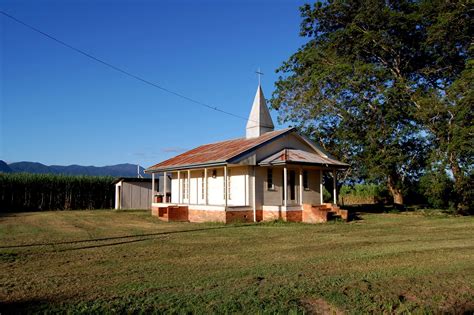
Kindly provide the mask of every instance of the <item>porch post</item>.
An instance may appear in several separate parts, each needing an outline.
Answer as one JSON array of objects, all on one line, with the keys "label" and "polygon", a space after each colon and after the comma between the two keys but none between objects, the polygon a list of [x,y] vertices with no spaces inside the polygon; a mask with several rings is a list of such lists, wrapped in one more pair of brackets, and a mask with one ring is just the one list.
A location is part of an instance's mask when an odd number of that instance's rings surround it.
[{"label": "porch post", "polygon": [[115,209],[120,209],[120,204],[119,193],[119,189],[120,189],[118,184],[119,183],[115,184]]},{"label": "porch post", "polygon": [[178,204],[182,203],[181,202],[181,184],[180,175],[181,173],[178,169],[177,173],[178,187]]},{"label": "porch post", "polygon": [[204,179],[205,181],[204,186],[205,205],[208,205],[208,181],[207,168],[205,168],[204,171],[205,179]]},{"label": "porch post", "polygon": [[337,188],[336,183],[337,180],[336,175],[336,169],[333,169],[333,202],[336,206],[337,203],[336,186]]},{"label": "porch post", "polygon": [[[256,198],[255,194],[256,190],[255,183],[256,183],[255,176],[256,171],[255,170],[255,166],[252,166],[252,204],[253,210],[254,222],[257,222],[256,207]],[[250,188],[249,191],[250,193]]]},{"label": "porch post", "polygon": [[151,202],[152,203],[154,202],[155,190],[155,173],[152,173],[152,187]]},{"label": "porch post", "polygon": [[323,204],[324,200],[323,195],[323,188],[324,190],[323,183],[323,171],[321,167],[320,172],[319,180],[320,190],[320,204]]},{"label": "porch post", "polygon": [[227,165],[225,165],[224,168],[224,191],[225,207],[226,212],[227,210],[228,200],[227,183]]},{"label": "porch post", "polygon": [[284,198],[284,205],[286,208],[287,204],[287,168],[285,164],[284,169],[284,177],[283,182],[284,188],[283,186]]},{"label": "porch post", "polygon": [[303,205],[303,171],[301,167],[299,170],[299,202],[300,205]]},{"label": "porch post", "polygon": [[191,197],[190,194],[191,189],[190,191],[191,177],[191,172],[192,171],[188,170],[187,183],[187,191],[188,203],[189,206],[190,202]]},{"label": "porch post", "polygon": [[167,197],[167,174],[166,170],[163,174],[163,188],[164,202],[166,203],[168,202]]}]

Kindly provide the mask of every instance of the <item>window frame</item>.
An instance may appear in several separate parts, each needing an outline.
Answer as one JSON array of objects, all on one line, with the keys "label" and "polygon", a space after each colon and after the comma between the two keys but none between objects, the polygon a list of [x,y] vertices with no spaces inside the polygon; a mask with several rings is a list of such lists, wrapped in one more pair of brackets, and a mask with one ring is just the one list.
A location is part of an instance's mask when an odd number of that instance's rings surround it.
[{"label": "window frame", "polygon": [[185,172],[183,173],[182,184],[182,198],[183,200],[187,200],[188,186],[188,176],[187,172]]},{"label": "window frame", "polygon": [[205,171],[202,171],[201,178],[201,200],[204,200],[205,198]]},{"label": "window frame", "polygon": [[231,169],[228,169],[227,174],[227,200],[232,200],[231,187],[231,181],[232,173]]},{"label": "window frame", "polygon": [[276,187],[274,183],[273,168],[267,168],[267,176],[266,181],[267,191],[276,191]]},{"label": "window frame", "polygon": [[309,171],[307,170],[303,170],[303,190],[306,191],[310,191],[309,184]]}]

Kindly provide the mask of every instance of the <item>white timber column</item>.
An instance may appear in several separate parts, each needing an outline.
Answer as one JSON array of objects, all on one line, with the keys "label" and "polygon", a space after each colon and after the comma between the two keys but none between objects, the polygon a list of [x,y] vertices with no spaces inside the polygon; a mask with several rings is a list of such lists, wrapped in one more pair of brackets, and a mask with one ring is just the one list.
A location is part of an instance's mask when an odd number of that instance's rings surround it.
[{"label": "white timber column", "polygon": [[207,168],[205,168],[204,171],[205,178],[204,189],[205,205],[208,205],[208,177]]},{"label": "white timber column", "polygon": [[168,202],[167,197],[167,173],[166,170],[163,174],[163,191],[164,199],[164,203],[167,203]]},{"label": "white timber column", "polygon": [[151,203],[154,203],[155,189],[155,173],[152,173],[152,190],[151,199]]},{"label": "white timber column", "polygon": [[225,207],[225,211],[227,211],[228,200],[227,181],[227,174],[228,170],[227,169],[227,165],[225,165],[224,168],[224,191]]},{"label": "white timber column", "polygon": [[323,171],[321,167],[319,177],[320,195],[320,204],[323,204],[324,203],[323,192],[324,187],[323,186]]},{"label": "white timber column", "polygon": [[248,206],[247,200],[248,196],[248,184],[249,180],[248,178],[248,174],[244,174],[244,206]]},{"label": "white timber column", "polygon": [[120,209],[119,190],[120,189],[119,186],[118,182],[115,186],[115,209]]},{"label": "white timber column", "polygon": [[178,204],[182,203],[181,202],[181,183],[180,176],[181,172],[179,171],[177,171],[177,175],[178,189]]},{"label": "white timber column", "polygon": [[336,181],[337,181],[336,173],[336,169],[333,169],[333,202],[336,206],[337,202],[337,194],[336,192],[337,188],[336,184],[337,185]]},{"label": "white timber column", "polygon": [[191,177],[191,170],[188,170],[187,183],[187,188],[188,205],[190,204],[191,198],[190,194],[191,190],[190,191]]},{"label": "white timber column", "polygon": [[[257,222],[256,207],[256,195],[255,174],[255,166],[252,166],[252,192],[253,190],[252,197],[252,208],[253,212],[254,222]],[[250,193],[250,188],[249,191]]]},{"label": "white timber column", "polygon": [[287,168],[285,164],[284,168],[283,179],[283,183],[284,201],[284,205],[286,209],[287,203]]},{"label": "white timber column", "polygon": [[196,176],[196,204],[199,204],[199,176]]},{"label": "white timber column", "polygon": [[299,204],[302,205],[303,205],[303,171],[301,167],[299,170]]}]

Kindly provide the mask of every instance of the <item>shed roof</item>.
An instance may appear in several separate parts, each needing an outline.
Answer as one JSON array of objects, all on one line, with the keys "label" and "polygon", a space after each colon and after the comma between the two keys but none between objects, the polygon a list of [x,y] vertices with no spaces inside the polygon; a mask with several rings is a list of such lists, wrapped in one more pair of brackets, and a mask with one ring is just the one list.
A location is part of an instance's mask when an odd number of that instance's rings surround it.
[{"label": "shed roof", "polygon": [[122,181],[125,182],[150,182],[153,180],[150,178],[145,178],[127,177],[120,177],[116,179],[112,182],[112,184],[116,184]]},{"label": "shed roof", "polygon": [[278,165],[291,163],[298,164],[304,164],[323,165],[334,166],[340,168],[346,168],[350,165],[328,157],[324,157],[320,155],[313,153],[301,150],[293,149],[284,149],[264,159],[257,164],[262,165]]},{"label": "shed roof", "polygon": [[187,167],[189,168],[201,166],[225,164],[231,159],[245,153],[295,130],[294,128],[288,128],[280,130],[265,133],[259,137],[251,138],[241,138],[203,145],[147,168],[145,172],[151,172],[169,170]]}]

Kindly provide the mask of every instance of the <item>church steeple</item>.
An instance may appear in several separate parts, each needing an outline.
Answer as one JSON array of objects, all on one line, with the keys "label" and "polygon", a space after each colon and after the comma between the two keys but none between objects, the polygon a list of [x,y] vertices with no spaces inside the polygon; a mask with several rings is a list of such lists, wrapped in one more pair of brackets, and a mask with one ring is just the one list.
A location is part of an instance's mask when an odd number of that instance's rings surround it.
[{"label": "church steeple", "polygon": [[259,83],[257,90],[253,103],[252,107],[246,127],[246,138],[251,138],[258,137],[267,132],[274,131],[274,125],[267,106],[266,103],[261,86]]}]

